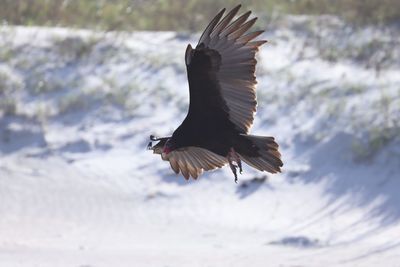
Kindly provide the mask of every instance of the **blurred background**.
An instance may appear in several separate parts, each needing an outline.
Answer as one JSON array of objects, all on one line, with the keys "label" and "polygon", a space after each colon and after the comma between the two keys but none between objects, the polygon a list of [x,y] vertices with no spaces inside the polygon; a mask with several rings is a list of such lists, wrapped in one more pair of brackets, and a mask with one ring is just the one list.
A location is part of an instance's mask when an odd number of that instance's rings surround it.
[{"label": "blurred background", "polygon": [[251,134],[275,136],[283,156],[284,166],[282,174],[274,175],[257,172],[246,166],[236,185],[229,168],[206,173],[197,180],[186,181],[173,173],[168,164],[146,150],[150,134],[169,136],[187,115],[188,91],[184,54],[187,44],[196,45],[200,33],[219,10],[236,6],[237,1],[93,0],[0,0],[0,266],[70,266],[83,267],[118,266],[398,266],[400,259],[400,242],[397,237],[400,230],[400,44],[400,0],[256,0],[243,2],[241,13],[251,9],[259,19],[253,28],[266,30],[260,38],[268,40],[257,55],[258,108]]},{"label": "blurred background", "polygon": [[[209,20],[222,6],[235,6],[239,2],[230,0],[223,1],[199,0],[178,1],[160,0],[87,0],[83,1],[63,0],[56,0],[52,1],[46,0],[2,0],[2,8],[0,12],[3,22],[15,25],[35,25],[72,27],[107,30],[149,30],[200,31]],[[245,8],[254,10],[263,20],[270,21],[273,16],[289,14],[314,15],[328,14],[338,16],[350,23],[359,25],[372,24],[382,24],[398,23],[400,4],[397,0],[368,0],[364,1],[358,0],[281,0],[250,0],[242,3]]]}]

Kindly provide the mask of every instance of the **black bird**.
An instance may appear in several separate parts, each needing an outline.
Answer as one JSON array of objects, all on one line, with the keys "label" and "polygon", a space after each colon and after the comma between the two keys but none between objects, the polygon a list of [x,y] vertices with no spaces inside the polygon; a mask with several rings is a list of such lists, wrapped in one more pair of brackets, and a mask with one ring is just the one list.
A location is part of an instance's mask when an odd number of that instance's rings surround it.
[{"label": "black bird", "polygon": [[150,141],[148,148],[157,154],[161,154],[162,159],[168,161],[176,174],[180,172],[187,180],[191,176],[196,179],[202,172],[222,167],[228,163],[237,181],[237,169],[242,173],[242,161],[259,170],[274,173],[280,172],[283,165],[277,144],[272,137],[249,135],[249,130],[253,123],[257,104],[256,97],[256,81],[255,72],[256,62],[255,55],[258,50],[266,41],[262,40],[253,40],[264,31],[247,32],[255,22],[257,18],[248,19],[251,13],[247,12],[233,20],[241,6],[239,5],[223,16],[225,9],[221,10],[212,20],[203,32],[195,49],[189,44],[186,50],[185,59],[189,84],[190,102],[188,113],[181,125],[175,130],[171,137],[158,138],[150,136],[151,141],[159,141],[154,147]]}]

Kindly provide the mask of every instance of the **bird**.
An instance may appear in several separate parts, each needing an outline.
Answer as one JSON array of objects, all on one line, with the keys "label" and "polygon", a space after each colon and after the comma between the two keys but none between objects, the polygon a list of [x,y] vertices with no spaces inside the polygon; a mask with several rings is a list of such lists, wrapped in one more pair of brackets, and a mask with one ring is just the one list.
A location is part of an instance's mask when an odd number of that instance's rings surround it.
[{"label": "bird", "polygon": [[[283,164],[279,150],[279,146],[273,137],[248,134],[253,123],[257,105],[256,94],[256,80],[255,73],[257,61],[255,56],[259,48],[268,41],[255,39],[265,31],[249,31],[256,21],[257,17],[250,19],[251,11],[246,12],[237,17],[241,5],[237,5],[224,16],[226,9],[222,9],[211,21],[202,34],[195,48],[188,44],[184,58],[186,66],[189,89],[189,105],[188,112],[184,120],[171,136],[163,137],[150,136],[148,147],[155,154],[159,154],[164,161],[169,161],[172,170],[177,174],[181,173],[187,181],[190,177],[197,179],[203,172],[221,168],[228,164],[233,174],[236,184],[238,180],[237,171],[241,174],[243,170],[242,162],[258,170],[273,173],[281,172]],[[153,141],[157,142],[153,147]]]}]

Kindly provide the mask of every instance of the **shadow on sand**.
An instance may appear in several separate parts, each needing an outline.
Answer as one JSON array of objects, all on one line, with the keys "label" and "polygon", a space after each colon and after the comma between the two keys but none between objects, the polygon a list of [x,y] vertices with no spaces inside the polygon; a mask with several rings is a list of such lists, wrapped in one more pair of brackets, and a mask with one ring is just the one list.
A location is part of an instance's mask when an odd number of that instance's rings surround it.
[{"label": "shadow on sand", "polygon": [[292,179],[300,179],[307,183],[314,183],[319,182],[324,179],[329,179],[329,186],[326,187],[326,193],[332,203],[337,199],[341,197],[350,195],[352,203],[346,203],[353,206],[362,207],[373,205],[365,220],[372,219],[378,219],[382,226],[388,226],[399,222],[400,218],[400,196],[399,192],[400,184],[400,158],[396,151],[400,149],[400,142],[390,144],[384,148],[369,162],[355,162],[352,146],[355,138],[351,135],[343,133],[339,133],[328,141],[318,145],[312,150],[304,150],[304,144],[303,149],[299,149],[296,157],[305,157],[307,152],[309,160],[310,170],[302,175],[298,176]]}]

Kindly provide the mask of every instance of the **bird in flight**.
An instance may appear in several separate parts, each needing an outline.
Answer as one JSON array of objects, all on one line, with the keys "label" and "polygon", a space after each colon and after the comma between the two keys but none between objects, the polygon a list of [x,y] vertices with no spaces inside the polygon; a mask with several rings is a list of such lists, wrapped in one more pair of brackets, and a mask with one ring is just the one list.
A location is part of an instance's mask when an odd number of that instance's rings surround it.
[{"label": "bird in flight", "polygon": [[186,50],[185,57],[189,87],[190,102],[187,116],[178,128],[173,132],[172,136],[159,138],[151,135],[150,140],[159,142],[153,146],[151,141],[147,148],[156,154],[160,154],[163,160],[168,161],[176,174],[181,173],[187,180],[191,177],[197,179],[202,172],[220,168],[228,163],[237,183],[237,169],[242,174],[242,161],[260,171],[266,171],[270,173],[280,172],[283,165],[277,144],[273,137],[250,135],[249,130],[253,123],[257,105],[256,96],[256,79],[255,74],[256,62],[255,55],[258,50],[266,41],[262,40],[254,40],[264,31],[248,31],[253,25],[257,18],[249,19],[251,10],[234,19],[242,5],[238,5],[224,16],[225,9],[221,10],[211,21],[204,31],[194,49],[189,43]]}]

